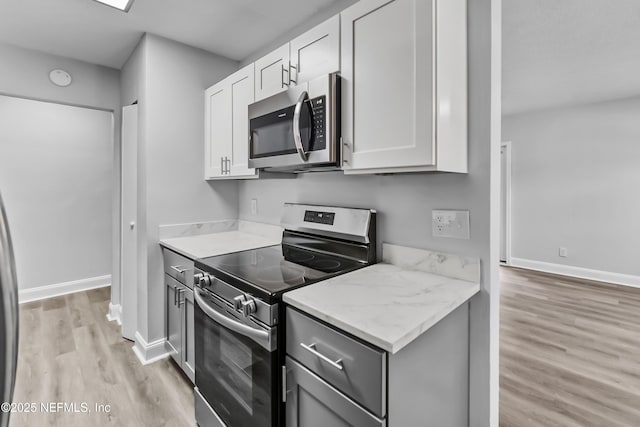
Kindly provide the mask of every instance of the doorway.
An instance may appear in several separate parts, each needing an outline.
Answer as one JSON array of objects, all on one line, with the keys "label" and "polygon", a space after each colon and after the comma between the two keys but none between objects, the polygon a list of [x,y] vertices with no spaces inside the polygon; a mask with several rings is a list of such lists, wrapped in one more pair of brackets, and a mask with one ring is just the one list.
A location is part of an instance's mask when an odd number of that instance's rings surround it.
[{"label": "doorway", "polygon": [[109,285],[111,281],[111,243],[113,162],[113,112],[106,110],[0,95],[0,184],[14,245],[20,301],[25,302]]},{"label": "doorway", "polygon": [[500,210],[501,214],[500,225],[500,263],[504,265],[511,265],[511,167],[512,143],[509,141],[501,143],[500,182],[500,193],[501,197],[500,202]]}]

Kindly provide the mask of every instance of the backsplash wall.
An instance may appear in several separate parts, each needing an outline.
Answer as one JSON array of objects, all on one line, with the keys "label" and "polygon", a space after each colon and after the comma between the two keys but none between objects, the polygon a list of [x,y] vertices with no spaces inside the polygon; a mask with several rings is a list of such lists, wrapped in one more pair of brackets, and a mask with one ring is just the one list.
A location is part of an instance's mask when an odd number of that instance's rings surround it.
[{"label": "backsplash wall", "polygon": [[[375,209],[377,213],[379,250],[383,242],[466,255],[476,255],[470,243],[480,242],[482,221],[477,218],[476,182],[468,175],[440,174],[427,174],[372,176],[346,176],[339,172],[309,173],[292,179],[263,179],[239,183],[239,218],[247,220],[279,224],[283,203],[291,202]],[[431,209],[470,209],[471,241],[431,237]],[[257,199],[257,215],[251,215],[251,199]]]}]

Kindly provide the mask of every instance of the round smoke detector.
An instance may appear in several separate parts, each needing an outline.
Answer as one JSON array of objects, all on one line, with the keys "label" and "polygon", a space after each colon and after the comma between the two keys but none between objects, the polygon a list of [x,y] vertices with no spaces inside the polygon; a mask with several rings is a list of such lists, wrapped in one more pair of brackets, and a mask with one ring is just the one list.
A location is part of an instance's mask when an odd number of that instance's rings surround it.
[{"label": "round smoke detector", "polygon": [[67,72],[61,69],[55,69],[50,72],[49,77],[50,81],[54,84],[61,87],[65,87],[70,85],[72,81],[71,75]]}]

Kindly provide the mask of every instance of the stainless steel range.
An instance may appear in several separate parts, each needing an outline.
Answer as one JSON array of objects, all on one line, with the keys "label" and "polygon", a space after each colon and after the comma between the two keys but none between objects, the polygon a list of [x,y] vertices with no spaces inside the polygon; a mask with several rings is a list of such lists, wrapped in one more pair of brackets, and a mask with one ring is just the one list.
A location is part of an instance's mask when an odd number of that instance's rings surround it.
[{"label": "stainless steel range", "polygon": [[200,427],[280,426],[284,419],[284,408],[282,402],[282,377],[285,353],[284,310],[280,301],[284,292],[375,263],[376,257],[376,213],[371,210],[292,204],[285,204],[282,222],[285,231],[280,245],[207,258],[196,261],[194,296],[196,304],[195,313],[195,362],[196,366],[195,391],[196,419]]}]

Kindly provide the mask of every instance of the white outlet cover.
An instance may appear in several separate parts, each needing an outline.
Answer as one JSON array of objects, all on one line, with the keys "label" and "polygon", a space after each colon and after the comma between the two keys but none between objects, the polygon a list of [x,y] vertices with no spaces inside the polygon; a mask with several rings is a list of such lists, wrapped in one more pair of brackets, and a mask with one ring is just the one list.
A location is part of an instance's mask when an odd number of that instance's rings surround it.
[{"label": "white outlet cover", "polygon": [[459,239],[470,239],[470,227],[469,210],[432,210],[432,235],[435,237],[441,237]]},{"label": "white outlet cover", "polygon": [[257,215],[257,199],[251,199],[251,214],[253,215]]}]

